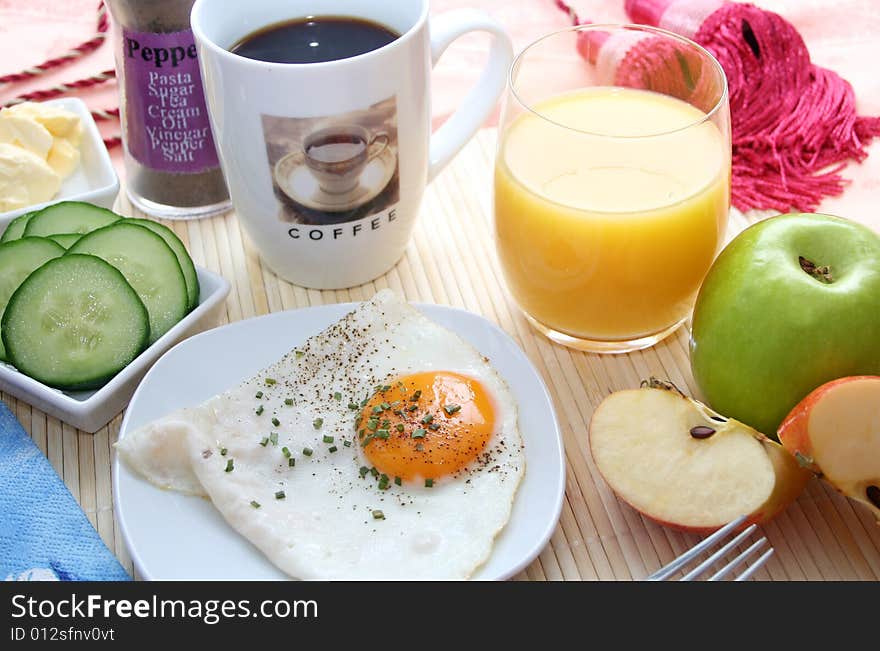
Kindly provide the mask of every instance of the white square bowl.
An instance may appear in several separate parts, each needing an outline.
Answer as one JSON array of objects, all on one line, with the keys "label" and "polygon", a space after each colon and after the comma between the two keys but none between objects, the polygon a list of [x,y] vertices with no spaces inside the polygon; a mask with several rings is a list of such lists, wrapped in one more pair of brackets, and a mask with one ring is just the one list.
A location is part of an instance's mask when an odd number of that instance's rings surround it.
[{"label": "white square bowl", "polygon": [[108,152],[94,120],[86,104],[78,98],[60,98],[42,103],[64,109],[76,114],[80,118],[83,128],[83,138],[80,146],[81,160],[74,172],[64,180],[57,195],[49,201],[32,205],[19,209],[0,213],[0,235],[11,221],[22,214],[40,209],[61,201],[72,200],[89,202],[111,210],[119,189],[119,181]]},{"label": "white square bowl", "polygon": [[161,355],[179,341],[216,325],[225,300],[230,290],[230,284],[224,277],[200,267],[196,267],[200,288],[199,304],[191,312],[143,352],[102,387],[89,391],[66,392],[49,387],[21,373],[11,365],[0,362],[0,389],[65,422],[88,433],[93,433],[105,425],[125,407],[143,376]]}]

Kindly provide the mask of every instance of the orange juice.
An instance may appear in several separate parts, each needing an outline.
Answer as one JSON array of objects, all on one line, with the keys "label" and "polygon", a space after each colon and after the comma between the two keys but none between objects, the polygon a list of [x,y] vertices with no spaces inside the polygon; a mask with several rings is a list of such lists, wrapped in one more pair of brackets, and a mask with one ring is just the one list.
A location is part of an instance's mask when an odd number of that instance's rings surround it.
[{"label": "orange juice", "polygon": [[596,87],[552,97],[519,116],[505,131],[498,152],[495,176],[495,225],[499,255],[510,291],[524,311],[543,326],[573,337],[601,341],[626,341],[657,334],[681,322],[689,313],[698,288],[722,242],[728,216],[730,151],[719,128],[700,110],[679,99],[648,91],[614,87]]}]

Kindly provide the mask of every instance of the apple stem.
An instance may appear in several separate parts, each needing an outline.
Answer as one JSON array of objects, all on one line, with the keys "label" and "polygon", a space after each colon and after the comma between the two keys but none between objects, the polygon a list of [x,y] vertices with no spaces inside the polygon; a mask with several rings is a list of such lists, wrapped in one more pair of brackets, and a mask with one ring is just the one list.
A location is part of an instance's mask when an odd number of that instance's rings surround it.
[{"label": "apple stem", "polygon": [[823,283],[829,284],[833,282],[833,279],[830,267],[826,265],[820,266],[813,262],[802,256],[799,256],[799,264],[804,272]]}]

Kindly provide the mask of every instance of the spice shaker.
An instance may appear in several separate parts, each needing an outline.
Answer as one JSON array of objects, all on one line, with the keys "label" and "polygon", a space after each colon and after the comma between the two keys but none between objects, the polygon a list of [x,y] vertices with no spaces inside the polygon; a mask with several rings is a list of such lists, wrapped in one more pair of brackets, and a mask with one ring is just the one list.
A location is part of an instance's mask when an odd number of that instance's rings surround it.
[{"label": "spice shaker", "polygon": [[125,153],[126,189],[131,202],[144,212],[169,219],[184,219],[208,216],[228,209],[231,204],[211,132],[193,36],[190,27],[190,15],[194,0],[106,0],[114,23],[116,65],[120,96],[120,112]]}]

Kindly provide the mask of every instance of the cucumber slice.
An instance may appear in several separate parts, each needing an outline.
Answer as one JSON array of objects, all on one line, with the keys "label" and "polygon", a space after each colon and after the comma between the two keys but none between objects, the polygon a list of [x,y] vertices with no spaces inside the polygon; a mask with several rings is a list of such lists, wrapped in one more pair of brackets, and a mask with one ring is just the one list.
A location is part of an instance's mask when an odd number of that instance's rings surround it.
[{"label": "cucumber slice", "polygon": [[187,292],[186,283],[176,256],[162,238],[146,228],[124,220],[86,234],[68,250],[68,254],[77,253],[94,255],[103,259],[118,269],[141,298],[150,315],[150,345],[186,315],[187,307]]},{"label": "cucumber slice", "polygon": [[17,217],[10,222],[0,238],[0,243],[16,240],[22,237],[26,226],[31,217],[39,211],[33,211],[31,212],[25,213]]},{"label": "cucumber slice", "polygon": [[0,322],[2,337],[12,363],[23,373],[49,386],[71,390],[95,388],[102,385],[134,359],[145,348],[149,333],[149,321],[147,311],[139,297],[119,271],[99,258],[87,255],[64,255],[48,262],[32,273],[13,294]]},{"label": "cucumber slice", "polygon": [[[4,312],[11,296],[31,273],[49,260],[59,257],[65,253],[64,248],[52,241],[42,238],[24,238],[0,244],[0,316]],[[0,326],[0,360],[7,361],[5,348],[2,342],[2,326]]]},{"label": "cucumber slice", "polygon": [[55,234],[47,236],[47,238],[54,241],[66,249],[70,248],[74,244],[84,235],[77,233],[62,233],[60,234]]},{"label": "cucumber slice", "polygon": [[187,311],[194,309],[198,304],[200,293],[199,283],[194,264],[184,244],[172,230],[160,223],[151,220],[131,218],[126,222],[145,227],[160,235],[174,252],[181,267],[187,287],[187,296],[188,300]]},{"label": "cucumber slice", "polygon": [[118,221],[122,217],[111,211],[89,203],[81,202],[64,201],[47,207],[39,211],[28,221],[24,231],[25,236],[46,236],[65,233],[77,233],[84,234]]}]

